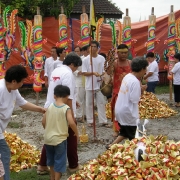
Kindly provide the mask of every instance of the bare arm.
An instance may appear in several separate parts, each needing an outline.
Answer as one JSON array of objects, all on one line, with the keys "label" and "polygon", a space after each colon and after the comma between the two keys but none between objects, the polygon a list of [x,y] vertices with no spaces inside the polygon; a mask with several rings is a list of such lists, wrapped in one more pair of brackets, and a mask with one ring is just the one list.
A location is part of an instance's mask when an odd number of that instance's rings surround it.
[{"label": "bare arm", "polygon": [[42,124],[44,129],[45,129],[46,123],[46,114],[43,115]]},{"label": "bare arm", "polygon": [[48,88],[48,78],[49,77],[45,76],[45,87]]},{"label": "bare arm", "polygon": [[82,75],[86,76],[90,76],[95,75],[96,77],[100,76],[99,73],[95,72],[83,72]]},{"label": "bare arm", "polygon": [[72,112],[71,111],[73,110],[68,109],[67,112],[67,120],[70,127],[74,132],[77,137],[78,137],[78,132],[77,127],[74,121],[72,116]]},{"label": "bare arm", "polygon": [[25,105],[21,106],[19,106],[23,109],[24,109],[37,112],[44,113],[45,113],[45,109],[41,107],[36,105],[29,102],[28,101]]},{"label": "bare arm", "polygon": [[149,77],[153,75],[153,72],[149,72],[148,74],[144,76],[145,81],[148,77]]},{"label": "bare arm", "polygon": [[72,101],[72,99],[68,99],[68,100],[66,104],[70,107],[71,111],[72,117],[74,120],[75,121],[73,110]]}]

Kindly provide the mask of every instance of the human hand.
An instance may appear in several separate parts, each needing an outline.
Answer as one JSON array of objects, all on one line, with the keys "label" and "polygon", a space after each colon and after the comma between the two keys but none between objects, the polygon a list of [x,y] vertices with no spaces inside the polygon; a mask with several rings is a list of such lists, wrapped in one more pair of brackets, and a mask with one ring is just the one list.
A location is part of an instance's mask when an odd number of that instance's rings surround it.
[{"label": "human hand", "polygon": [[40,107],[40,111],[39,112],[44,114],[45,113],[47,109]]},{"label": "human hand", "polygon": [[79,70],[78,75],[82,75],[82,72],[80,71]]},{"label": "human hand", "polygon": [[45,82],[45,87],[48,88],[48,82]]},{"label": "human hand", "polygon": [[143,93],[147,88],[147,85],[141,85],[141,89]]},{"label": "human hand", "polygon": [[76,108],[79,108],[80,106],[80,105],[76,100]]},{"label": "human hand", "polygon": [[92,73],[97,77],[99,77],[101,75],[97,72]]}]

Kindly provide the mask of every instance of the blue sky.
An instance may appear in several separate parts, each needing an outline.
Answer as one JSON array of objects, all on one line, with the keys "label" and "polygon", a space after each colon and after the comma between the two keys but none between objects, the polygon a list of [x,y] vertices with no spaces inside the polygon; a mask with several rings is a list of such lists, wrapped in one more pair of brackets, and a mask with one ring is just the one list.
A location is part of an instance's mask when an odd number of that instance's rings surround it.
[{"label": "blue sky", "polygon": [[140,16],[141,18],[141,20],[148,20],[148,18],[151,13],[151,8],[154,7],[154,14],[158,17],[169,14],[170,12],[170,6],[173,5],[174,5],[174,11],[180,10],[180,0],[110,0],[114,3],[119,7],[121,11],[125,13],[126,8],[130,9],[129,10],[129,15],[131,18],[131,22],[139,22]]}]

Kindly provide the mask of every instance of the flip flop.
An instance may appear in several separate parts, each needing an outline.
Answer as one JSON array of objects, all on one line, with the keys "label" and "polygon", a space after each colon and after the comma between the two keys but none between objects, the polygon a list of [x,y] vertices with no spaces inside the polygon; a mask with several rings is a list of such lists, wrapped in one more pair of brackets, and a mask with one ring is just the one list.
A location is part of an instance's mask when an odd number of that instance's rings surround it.
[{"label": "flip flop", "polygon": [[47,170],[37,170],[37,174],[40,175],[45,175],[49,174],[49,171]]},{"label": "flip flop", "polygon": [[111,128],[111,124],[110,126],[108,123],[104,123],[101,125],[102,127]]}]

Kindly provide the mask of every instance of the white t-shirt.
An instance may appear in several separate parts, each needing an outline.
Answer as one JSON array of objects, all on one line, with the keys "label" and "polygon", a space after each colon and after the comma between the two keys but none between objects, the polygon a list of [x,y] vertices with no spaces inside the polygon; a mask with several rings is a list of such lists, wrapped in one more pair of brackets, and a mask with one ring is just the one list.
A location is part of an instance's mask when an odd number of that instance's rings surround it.
[{"label": "white t-shirt", "polygon": [[0,81],[0,139],[4,139],[4,137],[3,133],[5,130],[8,124],[11,119],[11,117],[13,110],[15,106],[15,105],[22,106],[26,104],[27,102],[20,94],[18,90],[11,90],[11,92],[8,91],[6,85],[5,86],[5,81],[6,80],[2,79]]},{"label": "white t-shirt", "polygon": [[173,84],[176,85],[180,85],[180,62],[179,62],[175,64],[171,71],[173,74]]},{"label": "white t-shirt", "polygon": [[[105,58],[103,56],[99,55],[98,54],[96,58],[92,58],[93,70],[93,72],[97,72],[101,75],[104,71],[104,66]],[[88,56],[84,58],[82,65],[82,72],[92,72],[90,60],[90,55],[88,55]],[[93,75],[93,84],[94,90],[96,90],[100,89],[101,80],[100,77],[97,77]],[[85,79],[86,79],[85,84],[85,89],[88,90],[92,90],[92,76],[86,76]]]},{"label": "white t-shirt", "polygon": [[115,113],[116,119],[121,125],[136,126],[137,124],[137,119],[139,119],[139,109],[138,104],[140,99],[141,93],[140,81],[132,74],[130,73],[123,78],[121,86],[119,91],[117,100],[115,106]]},{"label": "white t-shirt", "polygon": [[[76,83],[76,87],[84,87],[83,78],[85,78],[85,77],[81,75],[77,75],[79,74],[77,73],[81,71],[82,73],[82,66],[79,66],[77,70],[74,72]],[[85,57],[83,55],[81,58],[83,63]]]},{"label": "white t-shirt", "polygon": [[54,69],[51,75],[50,82],[48,89],[47,99],[45,104],[44,107],[47,108],[48,108],[50,104],[54,102],[54,88],[58,85],[65,85],[69,87],[70,89],[70,94],[69,99],[74,99],[75,88],[74,77],[72,70],[66,65],[61,65],[61,66]]},{"label": "white t-shirt", "polygon": [[53,67],[54,69],[61,66],[63,63],[63,61],[60,61],[59,59],[55,61],[54,62]]},{"label": "white t-shirt", "polygon": [[58,60],[54,60],[54,58],[52,57],[50,57],[45,60],[44,71],[44,76],[48,77],[48,85],[50,81],[50,78],[51,74],[54,69],[54,62]]},{"label": "white t-shirt", "polygon": [[147,78],[148,82],[160,81],[159,80],[159,73],[158,75],[159,71],[159,68],[157,63],[155,59],[153,62],[151,62],[147,68],[147,74],[150,72],[154,73],[152,74],[153,75]]}]

